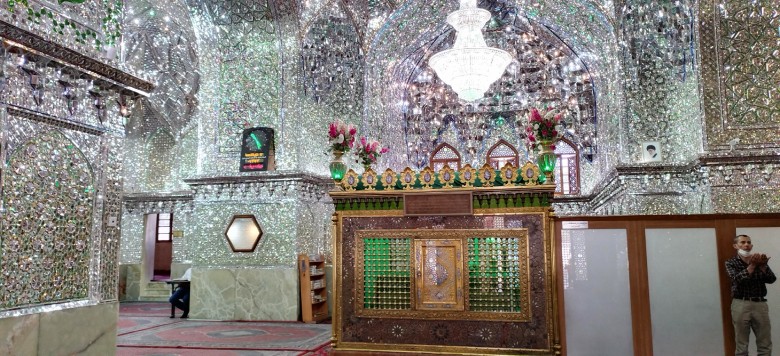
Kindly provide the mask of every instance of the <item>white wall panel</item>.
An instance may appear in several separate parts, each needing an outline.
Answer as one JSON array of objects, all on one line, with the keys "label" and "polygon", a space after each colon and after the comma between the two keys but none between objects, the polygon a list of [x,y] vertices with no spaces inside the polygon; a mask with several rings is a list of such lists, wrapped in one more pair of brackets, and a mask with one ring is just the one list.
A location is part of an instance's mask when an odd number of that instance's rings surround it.
[{"label": "white wall panel", "polygon": [[626,231],[621,229],[600,229],[596,230],[563,230],[564,268],[566,283],[564,289],[567,354],[571,356],[621,356],[633,354],[633,346],[628,268]]},{"label": "white wall panel", "polygon": [[716,229],[702,228],[687,228],[685,229],[646,229],[647,262],[654,354],[667,356],[716,355],[724,355],[722,317],[720,295],[719,269],[726,268],[717,260]]}]

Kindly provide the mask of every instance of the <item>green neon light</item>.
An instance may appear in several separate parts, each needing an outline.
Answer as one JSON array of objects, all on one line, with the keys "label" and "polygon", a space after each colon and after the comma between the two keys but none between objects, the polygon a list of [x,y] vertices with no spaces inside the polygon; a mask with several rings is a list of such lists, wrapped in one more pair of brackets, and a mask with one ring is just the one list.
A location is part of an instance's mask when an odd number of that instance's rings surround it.
[{"label": "green neon light", "polygon": [[255,135],[255,133],[251,133],[250,135],[255,142],[258,149],[260,149],[262,145],[259,140]]}]

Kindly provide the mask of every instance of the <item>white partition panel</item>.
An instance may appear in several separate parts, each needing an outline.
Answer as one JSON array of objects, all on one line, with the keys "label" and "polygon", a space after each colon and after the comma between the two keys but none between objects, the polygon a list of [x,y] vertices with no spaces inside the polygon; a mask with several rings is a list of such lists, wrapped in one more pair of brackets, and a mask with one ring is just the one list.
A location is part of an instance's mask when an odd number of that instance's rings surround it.
[{"label": "white partition panel", "polygon": [[687,228],[685,229],[646,229],[646,241],[648,276],[654,354],[667,356],[716,355],[724,355],[722,318],[719,279],[719,269],[723,269],[717,258],[716,230],[707,228]]},{"label": "white partition panel", "polygon": [[564,294],[567,354],[571,356],[589,355],[596,356],[618,356],[633,355],[632,323],[628,271],[626,231],[621,229],[611,230],[600,229],[596,230],[562,230],[562,250],[564,269]]},{"label": "white partition panel", "polygon": [[[776,275],[780,275],[780,227],[766,227],[764,228],[737,228],[737,235],[742,234],[749,235],[754,246],[753,251],[765,254],[770,257],[769,266]],[[770,322],[772,325],[772,339],[775,351],[780,345],[780,305],[780,280],[770,285],[767,285],[767,297],[769,305]],[[751,342],[749,348],[749,354],[756,354],[755,336],[751,333]]]}]

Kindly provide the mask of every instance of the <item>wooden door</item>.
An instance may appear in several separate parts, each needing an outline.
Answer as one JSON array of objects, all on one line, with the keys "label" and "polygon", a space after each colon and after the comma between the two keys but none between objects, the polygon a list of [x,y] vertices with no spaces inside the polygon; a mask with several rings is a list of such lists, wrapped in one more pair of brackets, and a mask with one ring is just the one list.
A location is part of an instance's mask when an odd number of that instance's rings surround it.
[{"label": "wooden door", "polygon": [[154,279],[166,279],[170,278],[170,268],[172,260],[172,226],[173,216],[169,213],[157,214],[155,251],[154,256]]}]

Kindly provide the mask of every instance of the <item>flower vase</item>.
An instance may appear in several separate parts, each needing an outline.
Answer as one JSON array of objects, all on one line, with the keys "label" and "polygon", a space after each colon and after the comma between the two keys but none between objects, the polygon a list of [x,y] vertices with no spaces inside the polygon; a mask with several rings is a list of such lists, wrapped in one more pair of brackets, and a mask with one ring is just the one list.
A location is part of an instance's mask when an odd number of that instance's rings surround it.
[{"label": "flower vase", "polygon": [[545,182],[549,184],[554,184],[554,174],[555,166],[557,158],[552,148],[552,142],[540,142],[540,150],[537,156],[537,163],[541,172],[545,175]]},{"label": "flower vase", "polygon": [[336,183],[340,183],[344,177],[346,173],[347,167],[345,163],[343,162],[342,157],[344,153],[343,151],[337,151],[333,151],[334,156],[329,165],[331,177]]}]

